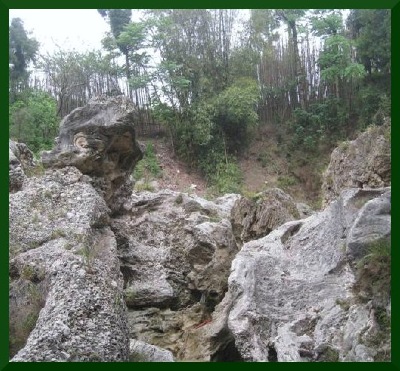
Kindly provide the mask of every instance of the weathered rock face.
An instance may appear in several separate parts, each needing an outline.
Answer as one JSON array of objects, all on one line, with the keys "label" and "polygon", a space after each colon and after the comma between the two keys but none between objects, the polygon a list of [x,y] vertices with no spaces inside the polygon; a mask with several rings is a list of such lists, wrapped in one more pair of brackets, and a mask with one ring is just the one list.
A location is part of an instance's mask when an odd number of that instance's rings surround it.
[{"label": "weathered rock face", "polygon": [[258,194],[256,199],[250,199],[242,197],[236,202],[232,210],[231,221],[235,235],[239,239],[245,242],[265,236],[279,226],[288,221],[298,219],[300,216],[298,209],[292,197],[276,187],[262,192]]},{"label": "weathered rock face", "polygon": [[[367,254],[368,246],[390,235],[390,193],[389,189],[364,190],[353,189],[342,192],[340,198],[323,211],[303,220],[288,222],[265,237],[245,244],[233,261],[228,293],[213,315],[213,322],[205,326],[211,339],[221,337],[225,334],[229,335],[242,359],[249,361],[368,361],[390,359],[390,309],[390,299],[386,298],[386,302],[375,303],[368,295],[361,300],[354,287],[360,265],[354,264]],[[203,351],[209,353],[213,346],[211,340]]]},{"label": "weathered rock face", "polygon": [[10,302],[11,344],[17,346],[26,339],[21,339],[21,333],[28,325],[32,330],[24,347],[14,356],[13,361],[125,361],[129,359],[129,339],[124,302],[122,293],[123,283],[116,252],[116,240],[109,226],[109,210],[105,202],[89,183],[89,179],[72,166],[56,170],[49,170],[40,178],[32,177],[25,182],[23,190],[10,195]]},{"label": "weathered rock face", "polygon": [[[326,196],[329,200],[346,185],[344,168],[352,175],[347,178],[363,182],[364,187],[342,190],[339,197],[323,211],[313,214],[305,205],[296,205],[290,197],[278,189],[262,192],[256,201],[229,194],[212,202],[194,196],[168,191],[132,195],[128,178],[141,153],[134,139],[131,107],[122,97],[94,100],[88,106],[74,111],[63,121],[57,146],[53,151],[42,154],[48,170],[39,176],[26,177],[23,170],[33,165],[22,146],[10,142],[10,269],[10,330],[12,361],[155,361],[168,362],[174,359],[193,361],[374,361],[390,359],[390,265],[391,203],[390,188],[367,189],[364,185],[379,186],[391,174],[384,154],[380,164],[378,153],[361,166],[369,176],[350,170],[363,151],[357,149],[340,159],[332,161],[330,170],[335,188]],[[360,142],[370,149],[372,141],[364,138]]]},{"label": "weathered rock face", "polygon": [[131,201],[125,205],[125,214],[113,219],[112,227],[116,234],[118,242],[118,251],[125,282],[125,296],[128,307],[132,309],[128,314],[131,337],[170,350],[180,359],[192,359],[193,352],[188,345],[189,333],[204,322],[210,319],[210,314],[225,295],[231,262],[238,250],[229,221],[230,209],[238,196],[227,196],[212,202],[197,197],[170,191],[162,191],[158,193],[143,193],[139,195],[133,195]]},{"label": "weathered rock face", "polygon": [[[360,213],[359,213],[348,234],[346,244],[348,257],[352,260],[359,260],[368,253],[367,249],[368,245],[371,241],[382,239],[390,239],[391,233],[391,192],[387,191],[381,196],[366,202]],[[360,192],[361,193],[368,193],[368,191]]]},{"label": "weathered rock face", "polygon": [[9,192],[16,192],[20,190],[26,178],[25,172],[36,165],[36,163],[32,152],[28,148],[25,144],[16,142],[9,140]]},{"label": "weathered rock face", "polygon": [[82,173],[90,176],[96,189],[100,191],[112,211],[118,211],[123,202],[130,196],[132,188],[129,178],[135,165],[142,157],[142,153],[136,141],[133,122],[134,116],[134,108],[131,102],[123,96],[103,98],[99,97],[92,99],[86,106],[76,109],[64,118],[60,125],[60,131],[56,147],[51,151],[42,153],[42,162],[45,167],[61,168],[67,166],[73,166],[79,169]]},{"label": "weathered rock face", "polygon": [[379,127],[375,126],[370,128],[353,141],[343,143],[332,152],[330,163],[323,177],[323,183],[322,187],[323,197],[323,201],[325,205],[336,198],[344,188],[375,188],[389,186],[391,183],[391,155],[390,126],[383,126]]},{"label": "weathered rock face", "polygon": [[134,362],[172,362],[174,361],[172,353],[164,349],[136,340],[130,340],[130,360]]},{"label": "weathered rock face", "polygon": [[110,209],[114,212],[118,211],[122,203],[131,195],[132,187],[128,180],[134,166],[142,155],[135,139],[132,117],[133,111],[127,100],[122,97],[103,99],[99,98],[91,101],[87,106],[75,110],[63,120],[57,144],[53,151],[43,153],[43,164],[50,170],[27,179],[21,169],[34,165],[25,146],[10,142],[10,176],[13,188],[19,192],[10,194],[10,338],[13,361],[129,361],[129,335],[123,289],[123,279],[117,254],[116,239],[110,228]]}]

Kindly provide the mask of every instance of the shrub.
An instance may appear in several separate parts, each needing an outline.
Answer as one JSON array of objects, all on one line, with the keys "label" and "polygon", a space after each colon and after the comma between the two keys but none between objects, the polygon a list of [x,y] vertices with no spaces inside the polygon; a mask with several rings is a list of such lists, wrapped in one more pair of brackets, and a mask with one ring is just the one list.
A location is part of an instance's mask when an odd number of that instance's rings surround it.
[{"label": "shrub", "polygon": [[236,193],[240,193],[242,183],[243,179],[240,169],[236,163],[232,160],[227,162],[221,162],[216,164],[216,169],[215,173],[210,176],[210,181],[214,190],[217,194]]},{"label": "shrub", "polygon": [[361,299],[366,300],[371,300],[379,306],[384,305],[388,302],[391,294],[391,244],[390,239],[379,239],[369,245],[366,255],[357,263],[356,270],[356,281],[354,285],[354,289]]},{"label": "shrub", "polygon": [[9,107],[9,135],[17,140],[26,144],[33,152],[38,153],[40,150],[52,148],[54,138],[57,133],[59,121],[57,114],[56,101],[45,92],[35,91],[22,100],[17,101]]},{"label": "shrub", "polygon": [[17,303],[10,302],[9,319],[9,349],[10,357],[12,357],[24,346],[29,335],[35,326],[39,315],[40,310],[44,307],[48,288],[45,284],[35,284],[28,281],[27,285],[22,285],[18,294],[19,298],[22,298],[21,302],[15,302]]},{"label": "shrub", "polygon": [[216,125],[222,132],[227,141],[227,149],[230,153],[241,152],[247,146],[248,142],[249,129],[256,126],[258,122],[257,107],[259,99],[259,90],[255,81],[251,79],[240,79],[231,86],[226,89],[221,93],[217,97],[214,104],[215,108],[215,114],[214,121]]},{"label": "shrub", "polygon": [[225,153],[222,143],[214,140],[210,149],[208,151],[204,147],[204,151],[199,155],[198,166],[205,176],[211,188],[211,192],[216,195],[228,193],[240,193],[243,180],[243,176],[235,158]]},{"label": "shrub", "polygon": [[277,180],[278,182],[278,187],[284,189],[284,190],[288,188],[297,184],[297,182],[295,178],[291,176],[279,176]]},{"label": "shrub", "polygon": [[306,110],[298,108],[294,109],[294,118],[290,123],[289,128],[292,134],[292,146],[295,147],[301,146],[309,151],[317,151],[319,142],[328,140],[334,143],[335,141],[344,137],[347,125],[349,121],[349,116],[345,106],[341,100],[336,98],[328,98],[322,103],[314,103]]},{"label": "shrub", "polygon": [[144,178],[147,184],[152,178],[156,178],[161,177],[162,171],[160,166],[152,144],[148,143],[142,159],[136,166],[133,173],[133,177],[137,180]]}]

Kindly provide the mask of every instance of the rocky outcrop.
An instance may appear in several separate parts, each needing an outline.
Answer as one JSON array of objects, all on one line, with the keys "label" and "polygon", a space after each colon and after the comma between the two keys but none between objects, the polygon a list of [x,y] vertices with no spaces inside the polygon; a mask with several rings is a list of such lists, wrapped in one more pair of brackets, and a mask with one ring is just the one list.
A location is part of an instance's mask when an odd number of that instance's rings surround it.
[{"label": "rocky outcrop", "polygon": [[24,347],[14,356],[13,361],[123,361],[129,360],[129,339],[123,294],[123,282],[116,251],[116,240],[109,226],[109,210],[104,201],[94,189],[84,175],[72,166],[57,170],[49,170],[40,178],[30,177],[21,191],[10,195],[10,293],[10,313],[11,319],[10,340],[16,347],[25,341],[22,337],[27,326],[31,331]]},{"label": "rocky outcrop", "polygon": [[344,142],[335,149],[332,153],[330,163],[323,176],[322,195],[324,205],[337,198],[342,190],[346,188],[377,188],[391,185],[391,153],[390,126],[384,125],[371,127],[354,140],[349,142]]},{"label": "rocky outcrop", "polygon": [[135,340],[130,340],[130,362],[172,362],[174,361],[172,353],[164,349],[139,341]]},{"label": "rocky outcrop", "polygon": [[[390,189],[364,190],[344,190],[340,197],[325,210],[306,219],[286,223],[263,238],[246,243],[232,262],[228,293],[213,315],[213,321],[207,325],[210,338],[228,334],[242,360],[250,361],[369,361],[390,359],[390,298],[390,282],[385,284],[388,294],[385,302],[376,303],[371,296],[360,295],[356,288],[361,276],[359,270],[365,269],[366,259],[361,265],[356,263],[372,254],[368,247],[390,235]],[[371,280],[375,286],[381,278],[380,273]],[[210,339],[206,352],[211,350],[213,346]],[[385,269],[390,270],[390,260]]]},{"label": "rocky outcrop", "polygon": [[26,178],[25,172],[33,168],[36,164],[33,154],[24,143],[20,143],[9,140],[9,192],[16,192],[22,189],[23,183]]},{"label": "rocky outcrop", "polygon": [[45,167],[60,168],[67,166],[73,166],[92,178],[92,184],[101,194],[112,211],[117,212],[132,192],[132,183],[128,180],[135,165],[142,157],[142,153],[135,139],[134,122],[134,106],[126,97],[122,96],[104,98],[100,97],[93,98],[86,106],[78,108],[73,111],[62,120],[56,146],[52,151],[42,153],[42,162]]},{"label": "rocky outcrop", "polygon": [[[10,264],[10,340],[12,361],[148,361],[167,362],[175,360],[200,361],[390,361],[390,318],[391,314],[390,269],[391,197],[390,188],[371,188],[390,182],[390,168],[384,143],[387,138],[379,129],[376,141],[383,151],[382,157],[372,149],[372,139],[359,139],[349,144],[350,154],[338,149],[327,172],[331,177],[330,190],[326,180],[326,201],[340,195],[323,211],[314,214],[306,205],[296,205],[291,198],[279,189],[265,191],[252,200],[230,194],[210,202],[192,195],[165,190],[154,193],[131,194],[130,174],[141,153],[134,136],[132,106],[122,97],[92,100],[87,106],[74,111],[63,120],[56,147],[42,156],[46,169],[26,177],[24,171],[33,165],[20,145],[10,142]],[[362,171],[358,172],[354,162],[364,156]],[[341,189],[349,184],[358,188]]]},{"label": "rocky outcrop", "polygon": [[[364,198],[361,198],[362,202],[366,202],[350,229],[348,234],[346,243],[347,249],[346,251],[350,259],[358,261],[364,257],[368,253],[367,249],[370,242],[383,239],[390,239],[391,233],[391,192],[389,190],[381,196],[368,201]],[[360,194],[370,193],[368,191],[360,192],[358,193]],[[372,191],[373,195],[376,192]]]},{"label": "rocky outcrop", "polygon": [[232,210],[231,221],[236,238],[242,241],[246,242],[250,240],[263,237],[279,226],[288,221],[298,219],[300,216],[297,206],[292,197],[278,188],[272,188],[257,194],[255,198],[251,199],[242,196],[235,204]]},{"label": "rocky outcrop", "polygon": [[[84,107],[76,109],[62,121],[56,147],[51,151],[42,153],[43,164],[48,170],[35,173],[30,177],[14,182],[19,191],[10,194],[9,204],[10,236],[10,338],[12,361],[129,361],[130,343],[123,289],[123,279],[117,254],[117,241],[110,227],[110,216],[119,211],[122,204],[132,194],[132,185],[129,180],[133,168],[142,155],[135,139],[132,107],[124,97],[113,97],[108,99],[96,98]],[[19,144],[10,143],[10,174],[17,158],[23,169],[29,157]]]},{"label": "rocky outcrop", "polygon": [[113,218],[112,227],[118,240],[118,252],[125,283],[125,295],[127,306],[131,309],[128,314],[131,337],[172,351],[178,359],[193,360],[193,345],[188,345],[197,335],[197,329],[210,320],[210,314],[225,295],[231,262],[238,250],[229,220],[230,211],[235,201],[239,196],[233,195],[218,199],[214,202],[207,201],[198,197],[171,191],[163,191],[156,193],[143,193],[132,196],[131,201],[125,204],[123,215]]}]

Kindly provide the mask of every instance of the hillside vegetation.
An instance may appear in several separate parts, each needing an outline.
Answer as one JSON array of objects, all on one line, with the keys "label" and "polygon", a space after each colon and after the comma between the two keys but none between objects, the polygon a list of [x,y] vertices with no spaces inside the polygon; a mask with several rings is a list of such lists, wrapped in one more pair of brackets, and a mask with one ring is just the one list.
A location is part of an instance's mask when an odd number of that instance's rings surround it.
[{"label": "hillside vegetation", "polygon": [[[16,18],[11,20],[9,31],[9,62],[11,66],[9,78],[9,129],[11,138],[25,143],[35,152],[51,148],[60,120],[75,108],[85,105],[93,96],[125,94],[136,106],[135,125],[143,132],[154,133],[154,126],[166,134],[162,146],[167,146],[168,157],[181,163],[188,171],[202,178],[209,194],[214,195],[232,192],[253,193],[270,186],[278,186],[318,206],[321,172],[327,164],[329,154],[339,141],[353,139],[358,132],[371,125],[384,125],[391,112],[391,14],[389,9],[318,10],[278,9],[235,10],[231,9],[169,9],[140,11],[141,21],[132,21],[132,9],[99,9],[98,14],[109,24],[110,32],[104,37],[102,49],[83,53],[60,48],[50,55],[41,53],[40,43],[25,30],[23,20]],[[148,178],[149,170],[143,167],[142,175]]]}]

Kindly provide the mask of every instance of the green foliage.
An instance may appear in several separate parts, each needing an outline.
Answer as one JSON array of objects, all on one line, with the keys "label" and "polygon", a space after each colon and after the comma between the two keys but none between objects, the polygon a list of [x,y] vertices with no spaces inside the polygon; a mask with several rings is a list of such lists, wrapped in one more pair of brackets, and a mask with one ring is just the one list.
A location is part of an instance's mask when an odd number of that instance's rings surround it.
[{"label": "green foliage", "polygon": [[233,50],[230,60],[231,65],[230,66],[231,74],[230,81],[233,82],[239,77],[243,77],[251,79],[257,79],[257,71],[256,67],[259,59],[259,54],[254,50],[249,47],[244,47]]},{"label": "green foliage", "polygon": [[374,362],[391,362],[391,356],[390,352],[391,346],[391,318],[387,311],[385,307],[379,306],[374,305],[373,312],[375,320],[378,325],[375,329],[375,331],[371,334],[360,336],[360,342],[377,351],[374,357]]},{"label": "green foliage", "polygon": [[51,239],[55,239],[59,238],[66,237],[66,233],[63,229],[59,228],[57,228],[53,230],[51,234]]},{"label": "green foliage", "polygon": [[237,79],[233,85],[229,87],[219,94],[215,101],[215,120],[217,127],[221,129],[227,140],[228,151],[232,153],[241,151],[246,146],[248,137],[248,130],[253,127],[258,123],[257,107],[259,99],[259,90],[256,81],[249,79]]},{"label": "green foliage", "polygon": [[155,120],[168,127],[169,130],[172,131],[174,130],[177,119],[177,111],[175,111],[172,107],[167,104],[160,101],[161,100],[157,100],[153,103],[152,110],[152,114]]},{"label": "green foliage", "polygon": [[209,178],[214,190],[217,194],[236,193],[240,193],[242,183],[243,179],[240,169],[237,164],[237,163],[232,160],[228,162],[220,162],[216,164],[215,172]]},{"label": "green foliage", "polygon": [[199,167],[205,175],[211,188],[211,192],[217,195],[228,193],[240,193],[243,180],[243,177],[240,169],[234,157],[225,157],[225,154],[215,146],[200,159],[198,165]]},{"label": "green foliage", "polygon": [[133,176],[136,181],[134,188],[136,192],[147,191],[151,192],[155,190],[152,184],[151,181],[162,176],[162,170],[160,166],[156,155],[152,143],[148,143],[142,159],[136,166],[133,173]]},{"label": "green foliage", "polygon": [[392,317],[388,316],[386,309],[381,307],[379,307],[375,309],[375,317],[379,326],[382,331],[389,331],[390,333],[391,325],[391,318]]},{"label": "green foliage", "polygon": [[42,163],[38,161],[35,165],[35,166],[24,169],[26,177],[40,177],[44,175],[45,173],[45,169]]},{"label": "green foliage", "polygon": [[359,95],[359,104],[360,108],[359,112],[360,116],[360,125],[364,128],[372,124],[377,125],[382,125],[385,117],[391,117],[391,107],[390,96],[384,91],[376,84],[370,81],[370,83],[361,89]]},{"label": "green foliage", "polygon": [[[130,23],[132,13],[131,9],[98,9],[99,14],[104,18],[108,18],[111,30],[111,31],[115,39],[118,40],[119,37],[124,30],[126,26]],[[120,43],[117,41],[118,46],[123,53],[126,54],[126,46],[124,42]]]},{"label": "green foliage", "polygon": [[154,187],[152,185],[149,181],[142,181],[135,183],[134,188],[134,190],[137,192],[141,192],[145,191],[152,192],[154,191]]},{"label": "green foliage", "polygon": [[9,349],[10,357],[12,357],[24,346],[29,335],[36,325],[40,310],[44,307],[47,292],[47,288],[45,285],[28,282],[27,286],[21,286],[19,294],[24,301],[25,305],[10,304],[9,323]]},{"label": "green foliage", "polygon": [[36,39],[28,37],[28,34],[24,27],[23,21],[19,18],[15,18],[11,20],[11,24],[9,28],[9,64],[11,64],[9,79],[10,85],[10,103],[14,103],[18,99],[18,95],[27,87],[29,75],[27,68],[30,62],[35,62],[39,47],[39,44]]},{"label": "green foliage", "polygon": [[94,263],[99,253],[98,246],[96,245],[90,244],[89,241],[85,241],[85,236],[83,235],[76,235],[77,240],[80,241],[80,242],[82,246],[77,252],[78,255],[82,256],[82,259],[84,267],[87,273],[90,274],[94,273]]},{"label": "green foliage", "polygon": [[37,283],[43,280],[45,276],[45,271],[43,270],[27,264],[28,265],[24,265],[21,271],[21,278],[32,282]]},{"label": "green foliage", "polygon": [[39,91],[33,91],[24,101],[20,100],[17,101],[9,107],[9,131],[10,137],[14,138],[19,141],[25,143],[32,151],[37,153],[41,150],[51,148],[58,130],[59,120],[56,114],[56,101],[46,93]]},{"label": "green foliage", "polygon": [[311,17],[311,25],[313,33],[319,36],[334,35],[343,30],[343,19],[341,14],[336,10],[327,10],[319,10],[315,11],[315,16]]},{"label": "green foliage", "polygon": [[181,193],[176,197],[176,200],[175,198],[174,202],[176,205],[181,205],[183,202],[183,197]]},{"label": "green foliage", "polygon": [[[259,98],[259,93],[256,82],[250,79],[237,79],[234,84],[223,91],[212,99],[201,100],[184,109],[180,112],[163,103],[156,104],[154,111],[155,115],[168,125],[177,153],[190,164],[199,168],[204,174],[209,183],[214,189],[214,193],[239,192],[242,180],[240,171],[232,155],[241,153],[248,144],[249,131],[258,124],[257,105]],[[139,176],[144,175],[139,163],[138,168]]]},{"label": "green foliage", "polygon": [[348,80],[352,79],[361,78],[366,74],[363,65],[351,61],[351,44],[348,38],[341,35],[332,35],[325,40],[324,48],[319,57],[319,63],[321,70],[321,78],[329,82],[335,82],[336,79],[344,79]]},{"label": "green foliage", "polygon": [[[220,152],[226,157],[229,153],[234,154],[242,152],[248,143],[248,138],[249,130],[257,124],[258,120],[258,116],[256,110],[259,97],[258,89],[255,81],[248,79],[239,79],[234,84],[223,91],[213,99],[204,101],[193,105],[185,111],[183,119],[177,127],[176,134],[176,141],[181,144],[178,148],[178,152],[185,158],[193,162],[193,159],[200,159],[204,163],[206,158],[213,155],[213,152],[209,153],[212,149],[215,153]],[[215,165],[215,159],[210,163]]]},{"label": "green foliage", "polygon": [[343,311],[347,312],[351,306],[351,301],[347,299],[336,299],[336,304],[340,306]]},{"label": "green foliage", "polygon": [[158,178],[162,176],[162,171],[158,162],[158,160],[153,147],[152,143],[148,143],[145,151],[143,155],[143,158],[136,166],[133,173],[133,177],[138,180],[143,178],[148,181],[152,178]]},{"label": "green foliage", "polygon": [[317,103],[313,104],[306,110],[298,108],[294,110],[294,116],[293,120],[290,124],[290,129],[292,133],[292,145],[295,147],[301,146],[307,150],[312,152],[318,150],[318,144],[323,140],[327,140],[333,143],[344,136],[344,130],[346,127],[349,119],[347,109],[340,99],[334,98],[330,98],[321,103]]},{"label": "green foliage", "polygon": [[368,248],[367,253],[357,264],[356,279],[354,286],[356,293],[362,294],[361,299],[364,300],[373,300],[373,302],[385,305],[389,300],[391,293],[391,243],[390,239],[381,239],[370,244]]},{"label": "green foliage", "polygon": [[287,176],[283,175],[278,177],[278,187],[281,188],[285,190],[289,187],[296,185],[297,183],[296,179],[291,176]]},{"label": "green foliage", "polygon": [[320,362],[339,362],[339,351],[329,346],[328,346],[318,355],[318,359],[316,359]]},{"label": "green foliage", "polygon": [[390,9],[353,9],[351,12],[347,22],[352,36],[356,41],[357,51],[357,58],[365,67],[366,71],[370,74],[380,72],[385,74],[390,72],[391,48],[391,13]]}]

